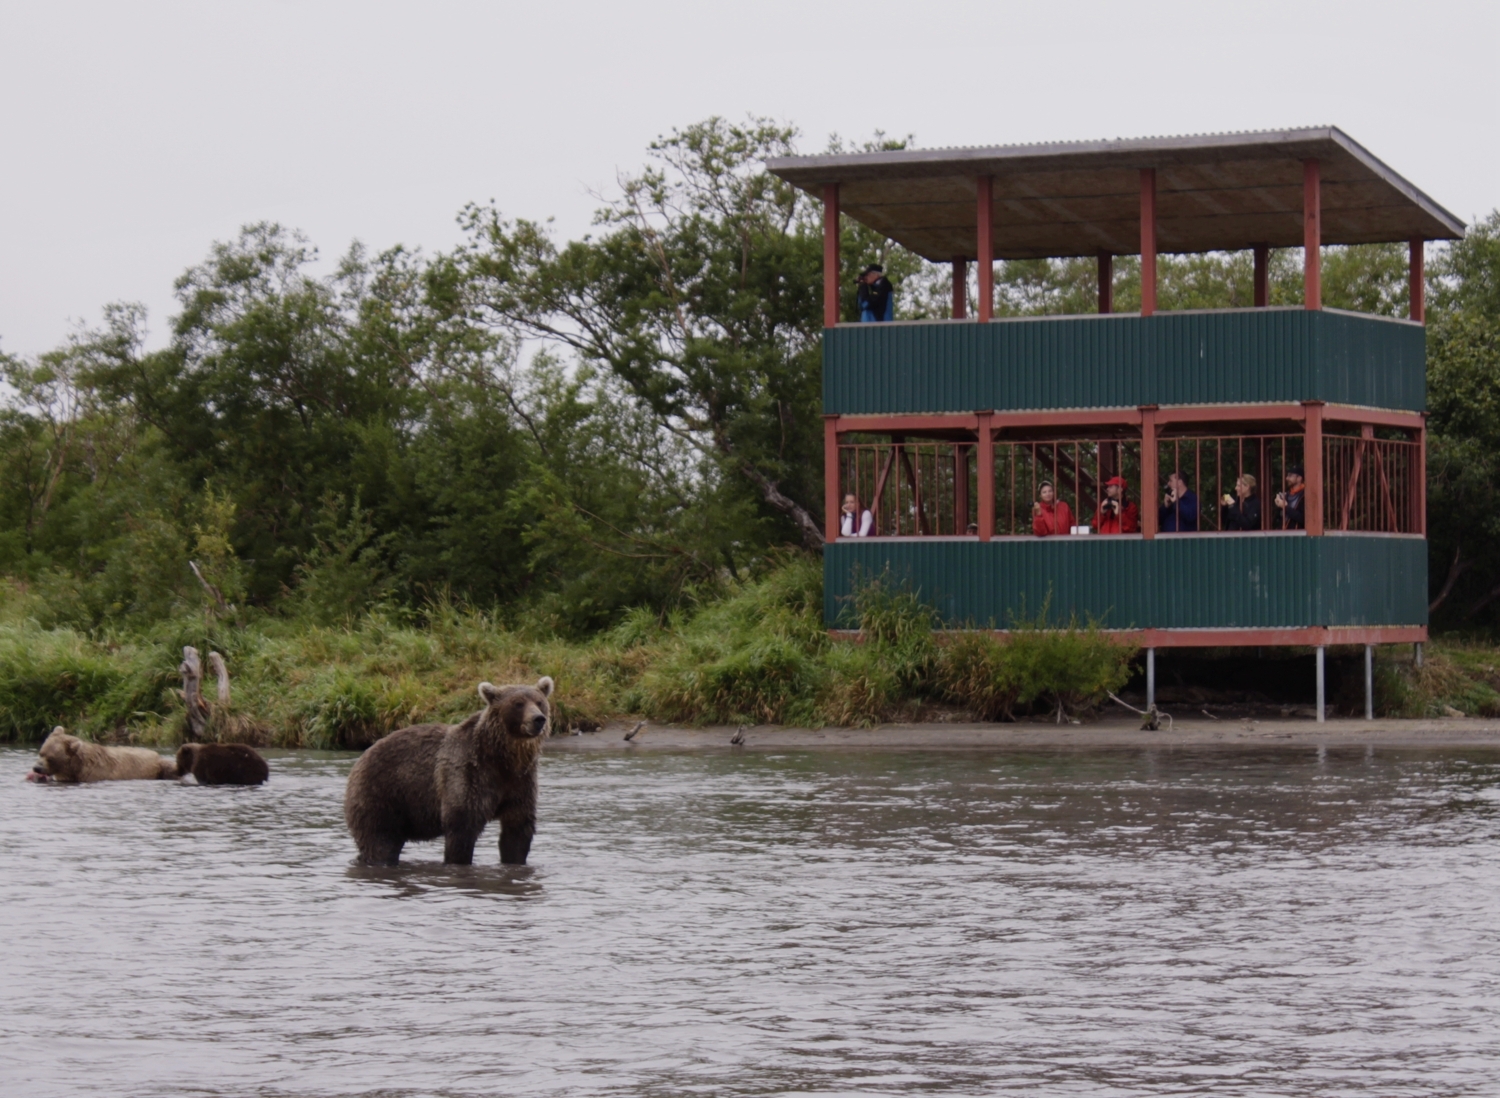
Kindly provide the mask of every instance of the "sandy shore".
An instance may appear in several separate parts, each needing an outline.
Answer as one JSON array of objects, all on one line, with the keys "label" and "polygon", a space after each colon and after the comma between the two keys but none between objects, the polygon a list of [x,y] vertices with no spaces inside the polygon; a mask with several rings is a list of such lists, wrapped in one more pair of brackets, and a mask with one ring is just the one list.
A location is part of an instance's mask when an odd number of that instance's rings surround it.
[{"label": "sandy shore", "polygon": [[1492,746],[1500,750],[1500,721],[1479,719],[1405,720],[1331,720],[1321,724],[1311,720],[1182,720],[1157,732],[1141,731],[1138,719],[1109,718],[1078,725],[1034,722],[1007,724],[965,723],[887,724],[867,729],[829,727],[816,729],[770,726],[748,727],[742,749],[730,745],[734,727],[691,729],[649,724],[629,743],[622,738],[631,725],[611,725],[598,732],[555,737],[546,744],[547,751],[762,750],[825,748],[919,749],[923,750],[1088,747],[1152,747],[1202,745],[1253,747],[1300,745],[1313,746],[1420,748]]}]

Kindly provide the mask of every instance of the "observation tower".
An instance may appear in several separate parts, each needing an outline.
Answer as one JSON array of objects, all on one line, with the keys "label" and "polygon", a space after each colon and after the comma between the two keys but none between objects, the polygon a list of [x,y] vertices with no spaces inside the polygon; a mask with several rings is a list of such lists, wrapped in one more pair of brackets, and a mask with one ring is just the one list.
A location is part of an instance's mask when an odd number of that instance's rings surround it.
[{"label": "observation tower", "polygon": [[[951,628],[1004,629],[1047,605],[1049,621],[1092,620],[1147,648],[1148,695],[1153,698],[1156,647],[1311,646],[1318,650],[1318,715],[1322,719],[1325,645],[1365,645],[1368,688],[1373,645],[1426,640],[1424,243],[1461,237],[1464,224],[1335,127],[1267,132],[777,158],[767,167],[824,204],[825,620],[832,630],[853,626],[849,597],[859,577],[889,574],[911,584]],[[840,216],[852,218],[929,261],[953,264],[952,319],[846,324],[840,275]],[[1400,320],[1321,307],[1320,246],[1382,242],[1409,245],[1409,316]],[[1097,314],[994,318],[994,260],[1094,256],[1098,267]],[[1240,250],[1254,255],[1253,308],[1158,312],[1157,255]],[[1268,305],[1270,249],[1304,248],[1304,306]],[[1090,533],[1035,536],[1031,514],[1043,479]],[[1100,534],[1092,521],[1113,477],[1140,509],[1137,533]],[[1229,530],[1219,504],[1245,473],[1254,477],[1261,506],[1253,529]],[[1113,312],[1113,258],[1140,255],[1141,311]],[[1198,498],[1197,529],[1177,530],[1175,506],[1163,529],[1164,479],[1174,471]],[[1273,500],[1295,468],[1303,474],[1302,527],[1289,526]],[[872,514],[869,536],[840,537],[840,508],[847,493]],[[977,317],[966,317],[968,264],[977,264]]]}]

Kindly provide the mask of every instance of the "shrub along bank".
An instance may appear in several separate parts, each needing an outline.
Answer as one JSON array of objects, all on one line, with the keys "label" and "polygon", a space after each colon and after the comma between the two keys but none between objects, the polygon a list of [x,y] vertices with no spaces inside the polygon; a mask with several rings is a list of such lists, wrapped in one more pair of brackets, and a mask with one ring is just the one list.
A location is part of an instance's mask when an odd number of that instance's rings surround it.
[{"label": "shrub along bank", "polygon": [[1008,644],[979,633],[946,638],[933,632],[933,613],[912,593],[881,579],[868,583],[855,600],[864,635],[860,641],[831,640],[823,626],[821,568],[818,560],[799,556],[722,597],[663,618],[642,610],[628,615],[615,628],[584,643],[502,626],[491,614],[448,604],[432,605],[421,617],[377,610],[338,627],[270,617],[237,626],[195,614],[132,635],[88,635],[70,628],[43,628],[16,587],[0,606],[0,736],[37,740],[58,723],[84,735],[165,744],[181,736],[182,707],[176,670],[184,644],[223,653],[231,670],[236,724],[275,746],[358,747],[409,723],[457,719],[475,708],[478,681],[525,681],[547,673],[558,681],[559,724],[583,725],[632,716],[689,724],[758,723],[866,725],[889,719],[920,719],[938,705],[964,709],[983,719],[1007,719],[1033,712],[1084,713],[1126,682],[1136,652],[1087,627],[1041,628],[1043,621],[1019,623]]}]

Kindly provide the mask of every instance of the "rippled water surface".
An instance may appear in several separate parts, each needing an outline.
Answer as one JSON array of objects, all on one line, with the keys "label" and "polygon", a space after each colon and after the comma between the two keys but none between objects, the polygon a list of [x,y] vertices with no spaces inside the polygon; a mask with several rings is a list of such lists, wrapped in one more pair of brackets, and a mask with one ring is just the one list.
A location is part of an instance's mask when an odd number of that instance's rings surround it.
[{"label": "rippled water surface", "polygon": [[0,1080],[6,1095],[350,1095],[959,1094],[1500,1095],[1500,756],[1490,752],[1333,752],[854,753],[550,755],[544,760],[541,827],[528,868],[500,868],[492,830],[473,869],[443,868],[440,843],[414,846],[399,870],[355,870],[340,805],[351,756],[281,755],[264,789],[203,788],[150,781],[47,788],[22,783],[32,752],[0,750]]}]

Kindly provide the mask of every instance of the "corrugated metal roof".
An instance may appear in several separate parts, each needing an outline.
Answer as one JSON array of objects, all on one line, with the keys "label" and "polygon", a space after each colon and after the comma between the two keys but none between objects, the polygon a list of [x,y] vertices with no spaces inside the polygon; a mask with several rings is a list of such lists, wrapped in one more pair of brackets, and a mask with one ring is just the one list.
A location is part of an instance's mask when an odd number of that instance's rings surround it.
[{"label": "corrugated metal roof", "polygon": [[976,177],[994,176],[994,247],[997,258],[1136,253],[1139,249],[1139,169],[1157,170],[1158,248],[1164,252],[1234,250],[1262,243],[1283,247],[1302,245],[1302,160],[1318,159],[1321,169],[1323,242],[1337,244],[1459,238],[1464,224],[1335,126],[1281,130],[786,157],[768,160],[767,169],[817,197],[826,183],[840,183],[842,211],[934,262],[976,255]]}]

